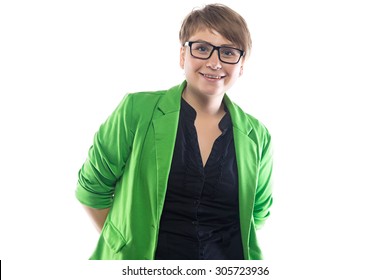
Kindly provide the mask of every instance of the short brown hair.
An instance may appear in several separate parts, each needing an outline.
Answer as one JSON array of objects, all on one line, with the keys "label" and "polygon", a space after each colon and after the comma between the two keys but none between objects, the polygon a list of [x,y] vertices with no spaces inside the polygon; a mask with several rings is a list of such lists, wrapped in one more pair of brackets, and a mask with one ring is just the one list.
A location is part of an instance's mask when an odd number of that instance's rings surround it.
[{"label": "short brown hair", "polygon": [[249,54],[252,47],[252,42],[249,30],[246,22],[242,16],[227,6],[220,4],[210,4],[203,7],[195,9],[187,15],[183,21],[179,34],[179,38],[182,45],[195,33],[200,30],[205,29],[215,30],[231,42],[238,45],[238,47],[244,50],[246,54]]}]

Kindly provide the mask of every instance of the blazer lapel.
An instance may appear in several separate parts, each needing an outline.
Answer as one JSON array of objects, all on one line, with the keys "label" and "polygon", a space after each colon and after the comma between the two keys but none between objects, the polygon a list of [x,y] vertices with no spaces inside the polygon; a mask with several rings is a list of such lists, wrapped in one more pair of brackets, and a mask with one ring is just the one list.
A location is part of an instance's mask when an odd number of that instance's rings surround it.
[{"label": "blazer lapel", "polygon": [[[256,188],[258,162],[258,158],[257,146],[255,142],[251,137],[251,133],[253,128],[246,115],[239,107],[233,104],[226,94],[223,101],[227,106],[232,119],[234,140],[236,153],[239,185],[239,206],[240,216],[241,232],[244,244],[248,245],[249,234],[250,230],[250,222],[252,218],[254,201]],[[243,248],[246,253],[248,248]]]},{"label": "blazer lapel", "polygon": [[180,109],[181,94],[186,84],[185,82],[180,85],[172,88],[163,96],[161,98],[158,104],[152,121],[153,125],[155,139],[157,171],[157,207],[158,211],[157,216],[159,217],[162,211],[167,187],[167,183],[174,149],[177,131]]}]

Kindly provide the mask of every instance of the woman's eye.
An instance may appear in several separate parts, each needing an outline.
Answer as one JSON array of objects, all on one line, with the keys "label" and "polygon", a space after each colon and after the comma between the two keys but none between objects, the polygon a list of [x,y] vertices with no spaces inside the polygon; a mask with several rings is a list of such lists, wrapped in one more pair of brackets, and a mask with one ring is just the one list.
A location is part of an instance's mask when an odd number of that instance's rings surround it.
[{"label": "woman's eye", "polygon": [[206,46],[198,46],[197,49],[197,51],[202,52],[208,52],[209,50],[210,49]]},{"label": "woman's eye", "polygon": [[229,55],[233,55],[234,54],[230,51],[224,51],[224,55],[231,56]]},{"label": "woman's eye", "polygon": [[224,56],[234,56],[236,55],[236,51],[233,49],[222,49],[221,52]]}]

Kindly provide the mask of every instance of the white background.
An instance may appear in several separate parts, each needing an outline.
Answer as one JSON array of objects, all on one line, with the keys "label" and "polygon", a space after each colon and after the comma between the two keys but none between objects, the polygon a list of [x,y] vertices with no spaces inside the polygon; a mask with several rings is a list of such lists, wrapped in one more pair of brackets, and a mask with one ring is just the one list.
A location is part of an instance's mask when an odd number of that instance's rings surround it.
[{"label": "white background", "polygon": [[[241,14],[247,21],[253,37],[253,50],[243,75],[229,94],[236,103],[263,122],[269,129],[273,137],[275,154],[274,177],[274,203],[271,216],[259,236],[267,262],[272,264],[275,279],[352,279],[360,276],[366,279],[388,279],[389,244],[390,128],[389,98],[390,86],[390,10],[385,1],[242,1],[221,1]],[[98,235],[74,195],[78,171],[85,159],[94,133],[127,92],[165,89],[182,82],[184,76],[179,66],[179,47],[178,33],[183,17],[194,8],[210,1],[13,1],[0,2],[0,140],[1,180],[0,205],[1,209],[0,256],[4,275],[14,280],[29,276],[35,279],[51,279],[50,274],[57,279],[66,272],[76,277],[95,245]]]}]

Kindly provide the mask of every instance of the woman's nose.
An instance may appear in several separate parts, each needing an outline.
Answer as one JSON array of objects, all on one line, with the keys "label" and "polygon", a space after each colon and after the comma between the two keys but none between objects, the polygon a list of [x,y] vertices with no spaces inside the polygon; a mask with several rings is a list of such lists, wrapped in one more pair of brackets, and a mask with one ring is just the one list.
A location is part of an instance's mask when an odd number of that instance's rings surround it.
[{"label": "woman's nose", "polygon": [[213,52],[210,57],[207,61],[207,65],[206,66],[210,67],[212,69],[216,70],[222,68],[221,61],[219,59],[218,52],[217,50],[213,50]]}]

